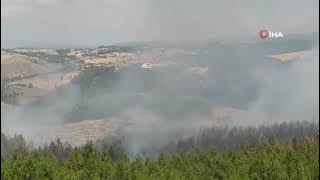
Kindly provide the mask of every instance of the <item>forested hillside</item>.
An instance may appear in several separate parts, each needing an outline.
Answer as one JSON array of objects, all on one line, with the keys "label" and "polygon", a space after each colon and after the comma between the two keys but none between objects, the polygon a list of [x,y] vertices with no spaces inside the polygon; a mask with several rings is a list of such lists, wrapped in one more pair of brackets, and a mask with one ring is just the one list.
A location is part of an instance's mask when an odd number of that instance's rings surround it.
[{"label": "forested hillside", "polygon": [[94,149],[92,144],[88,144],[81,148],[76,148],[71,150],[67,158],[60,159],[49,150],[38,150],[28,153],[20,153],[10,158],[1,158],[1,179],[117,179],[121,180],[128,179],[319,179],[319,156],[318,145],[310,139],[306,139],[300,143],[293,140],[287,143],[281,143],[276,140],[271,141],[267,144],[261,145],[255,147],[243,146],[239,146],[236,150],[219,153],[213,149],[201,150],[194,149],[184,153],[181,153],[166,157],[161,154],[157,159],[151,160],[138,157],[132,160],[125,156],[118,160],[112,160],[109,153],[104,152],[100,152]]},{"label": "forested hillside", "polygon": [[216,128],[206,129],[192,138],[173,142],[163,149],[157,151],[157,156],[149,157],[145,154],[131,155],[125,146],[123,137],[115,137],[99,141],[95,143],[89,142],[85,146],[73,147],[66,142],[61,142],[59,139],[49,144],[39,148],[32,147],[22,136],[7,137],[2,133],[1,140],[1,179],[117,179],[121,180],[126,179],[300,179],[319,179],[319,143],[318,124],[306,123],[290,123],[254,128],[234,128],[229,130],[225,128]]}]

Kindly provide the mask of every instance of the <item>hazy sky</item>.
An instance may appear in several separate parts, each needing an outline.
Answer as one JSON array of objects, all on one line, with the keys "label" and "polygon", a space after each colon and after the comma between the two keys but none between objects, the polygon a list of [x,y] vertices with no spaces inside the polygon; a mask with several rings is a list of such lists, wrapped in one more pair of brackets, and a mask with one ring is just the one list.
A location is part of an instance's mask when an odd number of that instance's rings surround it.
[{"label": "hazy sky", "polygon": [[319,0],[270,0],[266,1],[248,0],[153,0],[1,0],[1,43],[3,47],[26,46],[49,46],[53,47],[82,46],[92,46],[130,41],[159,40],[176,40],[182,39],[186,40],[214,38],[214,37],[255,36],[261,28],[289,33],[318,32],[319,8]]}]

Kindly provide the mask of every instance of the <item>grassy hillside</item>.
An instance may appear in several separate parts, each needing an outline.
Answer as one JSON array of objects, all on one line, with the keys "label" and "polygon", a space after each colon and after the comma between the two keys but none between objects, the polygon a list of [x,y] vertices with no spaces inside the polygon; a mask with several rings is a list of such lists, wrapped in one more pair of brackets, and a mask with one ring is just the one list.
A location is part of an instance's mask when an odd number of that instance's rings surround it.
[{"label": "grassy hillside", "polygon": [[53,70],[58,68],[58,65],[49,64],[38,59],[34,58],[29,58],[31,57],[16,54],[12,54],[2,53],[1,56],[1,79],[10,79],[20,77],[27,77],[44,73],[47,73],[53,71]]}]

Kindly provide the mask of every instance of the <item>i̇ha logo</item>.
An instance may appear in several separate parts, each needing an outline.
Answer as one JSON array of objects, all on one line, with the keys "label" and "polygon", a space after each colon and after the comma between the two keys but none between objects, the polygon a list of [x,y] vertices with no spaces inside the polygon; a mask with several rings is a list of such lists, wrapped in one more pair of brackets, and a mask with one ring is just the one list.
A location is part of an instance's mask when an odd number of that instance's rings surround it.
[{"label": "i\u0307ha logo", "polygon": [[265,39],[269,37],[270,38],[282,38],[284,37],[282,32],[275,32],[264,29],[259,31],[259,35],[261,39]]}]

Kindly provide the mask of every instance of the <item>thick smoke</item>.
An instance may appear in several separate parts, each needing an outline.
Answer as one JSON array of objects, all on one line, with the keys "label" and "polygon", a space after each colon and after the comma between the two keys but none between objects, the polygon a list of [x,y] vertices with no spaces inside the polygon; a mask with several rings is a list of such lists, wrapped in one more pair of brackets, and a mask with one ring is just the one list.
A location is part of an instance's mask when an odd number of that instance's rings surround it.
[{"label": "thick smoke", "polygon": [[[316,47],[309,52],[297,59],[289,62],[282,62],[267,57],[258,49],[250,56],[241,44],[233,45],[213,44],[215,45],[197,46],[187,50],[193,51],[198,50],[198,54],[184,56],[172,59],[165,59],[176,63],[174,65],[149,69],[143,69],[138,65],[127,66],[116,70],[109,68],[99,68],[86,71],[70,84],[62,87],[50,95],[41,98],[30,105],[17,107],[16,110],[2,114],[2,131],[9,134],[21,133],[36,143],[44,143],[56,137],[55,130],[61,128],[65,122],[78,122],[84,120],[104,119],[108,123],[117,123],[117,134],[126,137],[125,142],[129,152],[135,154],[151,147],[160,148],[170,142],[194,135],[202,128],[214,126],[215,109],[234,108],[242,111],[230,119],[223,120],[221,125],[234,126],[256,126],[291,121],[318,121],[319,116],[317,109],[319,105],[318,98],[318,51]],[[205,73],[201,75],[192,73],[195,67],[205,69]]]},{"label": "thick smoke", "polygon": [[56,130],[62,127],[64,123],[64,114],[72,110],[76,104],[76,101],[79,96],[79,87],[72,85],[67,88],[61,89],[55,94],[49,95],[44,99],[36,100],[35,104],[27,105],[13,106],[6,109],[2,109],[1,116],[1,132],[2,132],[8,135],[21,134],[27,138],[27,140],[30,140],[37,145],[41,145],[50,141],[56,138]]},{"label": "thick smoke", "polygon": [[[55,20],[48,31],[47,26],[34,26],[42,29],[52,42],[58,40],[65,41],[71,38],[72,42],[79,43],[78,39],[84,39],[93,44],[100,41],[91,40],[93,33],[96,38],[106,37],[104,29],[114,32],[123,32],[124,26],[133,31],[134,36],[144,40],[171,40],[178,41],[177,48],[182,47],[193,54],[174,58],[161,60],[161,63],[168,62],[175,65],[160,68],[142,69],[138,66],[123,68],[116,72],[103,69],[93,70],[83,77],[28,106],[18,106],[14,111],[2,113],[2,131],[9,134],[20,133],[39,144],[55,138],[54,130],[67,122],[99,119],[118,124],[121,128],[117,129],[117,133],[126,137],[126,144],[130,152],[134,154],[139,153],[148,146],[157,148],[170,142],[195,134],[200,128],[212,126],[215,114],[219,108],[230,108],[239,109],[243,112],[233,117],[232,121],[223,121],[226,126],[252,126],[298,120],[318,121],[319,93],[319,60],[318,46],[313,48],[310,54],[290,62],[278,62],[266,55],[264,47],[257,44],[243,44],[236,42],[224,45],[225,41],[233,41],[235,36],[247,40],[257,39],[257,33],[262,28],[269,28],[287,33],[298,32],[318,32],[318,15],[312,14],[318,7],[316,2],[309,2],[300,9],[302,1],[293,1],[289,7],[287,1],[260,3],[254,2],[214,1],[162,0],[144,3],[143,15],[134,14],[134,22],[142,24],[132,26],[126,22],[128,15],[119,9],[121,25],[109,28],[96,19],[104,18],[105,9],[99,9],[97,14],[93,12],[84,20],[75,15],[66,16],[74,6],[66,7],[62,14],[67,17],[63,23],[63,28],[67,24],[72,35],[61,33],[52,35],[51,29],[61,26],[61,22]],[[207,69],[202,75],[195,75],[192,68]],[[198,44],[187,45],[183,40],[199,40]],[[108,20],[113,25],[118,23],[109,13]],[[134,39],[127,31],[120,36]],[[83,22],[88,22],[90,27],[82,28]],[[81,15],[84,5],[76,9]],[[58,11],[50,9],[54,14],[51,18],[56,17]],[[15,33],[28,28],[16,28]],[[38,21],[48,23],[47,18]],[[17,22],[11,27],[19,27]],[[77,32],[86,32],[84,36]],[[217,41],[212,43],[207,39]],[[36,11],[40,15],[43,11]],[[9,27],[6,32],[11,32]],[[32,11],[28,15],[33,16]]]},{"label": "thick smoke", "polygon": [[288,120],[294,120],[299,121],[303,120],[312,121],[319,121],[319,111],[317,110],[319,107],[319,54],[318,45],[312,48],[311,52],[299,57],[294,61],[287,64],[283,67],[269,68],[262,70],[259,67],[256,75],[260,80],[262,82],[257,100],[251,104],[250,110],[254,112],[263,112],[269,115],[276,122]]}]

